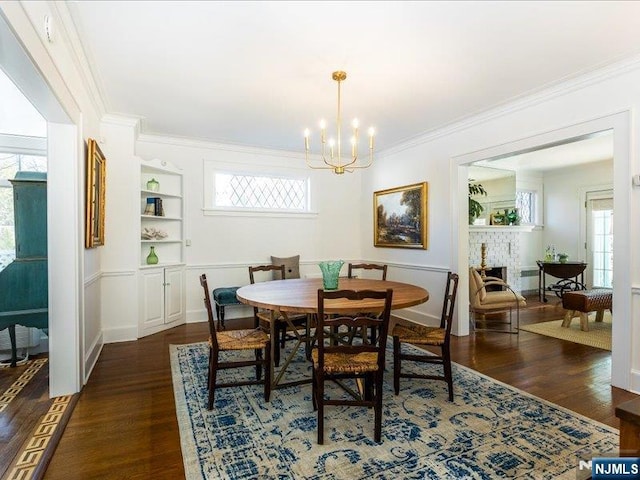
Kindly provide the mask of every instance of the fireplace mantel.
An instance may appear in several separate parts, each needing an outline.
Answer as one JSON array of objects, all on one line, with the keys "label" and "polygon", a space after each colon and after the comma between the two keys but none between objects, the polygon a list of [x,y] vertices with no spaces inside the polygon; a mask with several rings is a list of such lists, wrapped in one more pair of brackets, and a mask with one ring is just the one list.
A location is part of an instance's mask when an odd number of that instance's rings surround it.
[{"label": "fireplace mantel", "polygon": [[504,226],[493,225],[469,225],[469,232],[531,232],[536,227],[533,225]]}]

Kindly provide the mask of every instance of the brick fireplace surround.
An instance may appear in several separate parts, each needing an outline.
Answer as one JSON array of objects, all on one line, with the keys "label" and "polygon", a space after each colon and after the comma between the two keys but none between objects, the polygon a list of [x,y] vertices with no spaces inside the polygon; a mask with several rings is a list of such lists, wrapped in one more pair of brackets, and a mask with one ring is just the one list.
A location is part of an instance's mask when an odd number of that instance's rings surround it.
[{"label": "brick fireplace surround", "polygon": [[507,278],[504,280],[517,292],[521,291],[520,235],[520,231],[506,230],[505,226],[505,230],[491,229],[469,230],[469,265],[475,267],[480,267],[481,263],[481,247],[482,243],[486,243],[486,262],[487,268],[502,266],[507,268]]}]

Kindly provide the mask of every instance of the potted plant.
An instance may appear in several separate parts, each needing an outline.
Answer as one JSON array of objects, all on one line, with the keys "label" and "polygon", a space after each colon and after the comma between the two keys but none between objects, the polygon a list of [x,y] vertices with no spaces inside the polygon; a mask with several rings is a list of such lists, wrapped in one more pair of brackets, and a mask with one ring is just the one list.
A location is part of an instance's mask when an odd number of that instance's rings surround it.
[{"label": "potted plant", "polygon": [[486,196],[487,193],[482,185],[478,183],[469,183],[468,186],[469,191],[468,196],[469,197],[468,204],[469,225],[472,225],[475,221],[482,213],[484,211],[484,207],[476,200],[471,197],[477,195],[482,195]]}]

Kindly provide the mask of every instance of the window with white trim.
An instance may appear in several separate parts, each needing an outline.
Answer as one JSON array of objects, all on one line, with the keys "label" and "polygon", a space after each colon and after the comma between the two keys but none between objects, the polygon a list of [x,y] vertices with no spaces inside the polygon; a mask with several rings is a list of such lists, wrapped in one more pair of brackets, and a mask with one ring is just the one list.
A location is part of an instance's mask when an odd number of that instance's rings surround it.
[{"label": "window with white trim", "polygon": [[292,176],[226,172],[217,171],[213,173],[211,202],[208,206],[209,208],[274,212],[310,212],[309,178]]},{"label": "window with white trim", "polygon": [[520,219],[521,224],[527,225],[536,224],[536,192],[532,190],[518,190],[516,193],[516,199],[515,203]]}]

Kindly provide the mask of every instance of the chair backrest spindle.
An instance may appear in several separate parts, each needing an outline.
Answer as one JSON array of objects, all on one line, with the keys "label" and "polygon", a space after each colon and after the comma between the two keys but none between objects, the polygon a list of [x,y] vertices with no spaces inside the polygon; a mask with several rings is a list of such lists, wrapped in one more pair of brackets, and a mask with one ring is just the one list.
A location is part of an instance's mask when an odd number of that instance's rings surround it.
[{"label": "chair backrest spindle", "polygon": [[452,325],[452,321],[456,298],[459,277],[456,273],[448,272],[441,318],[440,328],[446,328],[447,336],[447,340],[448,340]]},{"label": "chair backrest spindle", "polygon": [[212,307],[211,298],[207,281],[206,274],[202,274],[200,277],[200,283],[203,288],[204,292],[204,302],[207,312],[208,324],[212,347],[214,350],[218,350],[218,346],[216,334],[216,330]]},{"label": "chair backrest spindle", "polygon": [[353,278],[353,270],[361,269],[368,270],[378,270],[382,271],[382,276],[381,280],[386,280],[387,270],[388,266],[385,264],[367,264],[363,263],[359,264],[354,264],[348,263],[348,278]]}]

